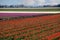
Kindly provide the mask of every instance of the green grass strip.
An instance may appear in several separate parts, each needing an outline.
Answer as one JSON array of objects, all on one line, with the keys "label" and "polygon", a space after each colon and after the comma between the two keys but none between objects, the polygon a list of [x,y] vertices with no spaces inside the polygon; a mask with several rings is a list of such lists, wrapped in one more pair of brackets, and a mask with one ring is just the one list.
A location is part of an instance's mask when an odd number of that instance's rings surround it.
[{"label": "green grass strip", "polygon": [[60,9],[0,9],[0,11],[60,11]]}]

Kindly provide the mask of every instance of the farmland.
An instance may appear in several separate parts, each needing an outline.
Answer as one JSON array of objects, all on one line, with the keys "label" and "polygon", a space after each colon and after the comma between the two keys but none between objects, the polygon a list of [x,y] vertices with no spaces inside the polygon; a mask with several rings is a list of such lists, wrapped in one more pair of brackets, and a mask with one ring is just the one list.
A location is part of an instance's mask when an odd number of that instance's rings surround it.
[{"label": "farmland", "polygon": [[42,7],[40,8],[0,8],[0,11],[60,11],[60,7]]},{"label": "farmland", "polygon": [[[55,40],[56,37],[57,40],[59,40],[60,34],[60,14],[53,14],[55,15],[51,15],[37,16],[32,16],[27,18],[25,17],[21,19],[22,18],[8,20],[0,20],[0,40],[51,40]],[[54,36],[55,34],[55,37]],[[52,39],[50,39],[50,38],[51,38]]]}]

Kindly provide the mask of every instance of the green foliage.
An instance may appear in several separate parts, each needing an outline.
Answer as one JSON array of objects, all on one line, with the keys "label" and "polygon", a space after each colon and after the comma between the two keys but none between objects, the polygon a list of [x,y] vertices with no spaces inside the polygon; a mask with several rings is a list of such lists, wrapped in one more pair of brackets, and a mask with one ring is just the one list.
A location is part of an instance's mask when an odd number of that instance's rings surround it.
[{"label": "green foliage", "polygon": [[59,40],[60,38],[60,37],[56,37],[58,38],[54,38],[53,40]]},{"label": "green foliage", "polygon": [[23,35],[22,37],[15,39],[18,40],[24,40],[25,37]]}]

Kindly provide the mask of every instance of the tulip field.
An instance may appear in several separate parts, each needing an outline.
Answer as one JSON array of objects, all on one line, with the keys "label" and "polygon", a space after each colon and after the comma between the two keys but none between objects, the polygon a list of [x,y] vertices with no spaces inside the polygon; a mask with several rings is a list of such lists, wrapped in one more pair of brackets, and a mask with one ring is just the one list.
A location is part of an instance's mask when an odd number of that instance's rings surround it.
[{"label": "tulip field", "polygon": [[16,19],[6,20],[0,20],[0,40],[60,40],[60,14],[53,14],[55,15],[51,15],[39,16],[33,17],[33,16],[26,18],[25,18],[19,19],[21,18]]}]

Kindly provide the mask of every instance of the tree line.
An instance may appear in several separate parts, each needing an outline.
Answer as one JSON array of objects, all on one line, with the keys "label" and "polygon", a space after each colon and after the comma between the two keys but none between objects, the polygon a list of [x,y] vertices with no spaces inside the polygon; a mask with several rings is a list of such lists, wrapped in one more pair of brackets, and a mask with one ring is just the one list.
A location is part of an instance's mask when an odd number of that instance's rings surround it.
[{"label": "tree line", "polygon": [[56,5],[52,5],[54,6],[49,5],[37,6],[31,6],[19,5],[0,5],[0,8],[35,8],[46,7],[60,7],[60,4]]}]

